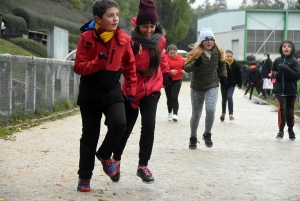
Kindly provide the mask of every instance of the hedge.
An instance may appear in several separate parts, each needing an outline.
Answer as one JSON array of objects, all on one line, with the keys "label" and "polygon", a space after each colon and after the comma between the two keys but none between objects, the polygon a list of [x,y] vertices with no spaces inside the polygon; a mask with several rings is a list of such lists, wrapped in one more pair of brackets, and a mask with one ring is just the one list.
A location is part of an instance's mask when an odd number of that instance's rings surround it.
[{"label": "hedge", "polygon": [[14,34],[19,33],[19,30],[27,30],[27,25],[25,20],[24,19],[24,18],[10,14],[2,14],[3,21],[5,22],[6,26],[5,32]]},{"label": "hedge", "polygon": [[31,40],[30,40],[23,38],[12,38],[8,40],[22,48],[31,52],[41,57],[46,58],[47,58],[47,47],[42,44],[38,42]]},{"label": "hedge", "polygon": [[59,18],[52,16],[42,16],[28,9],[22,8],[17,8],[13,10],[13,14],[20,17],[24,18],[27,24],[27,27],[29,30],[46,29],[50,26],[55,26],[68,30],[70,33],[75,34],[79,34],[81,30],[79,30],[82,25],[77,23],[71,22],[64,19]]}]

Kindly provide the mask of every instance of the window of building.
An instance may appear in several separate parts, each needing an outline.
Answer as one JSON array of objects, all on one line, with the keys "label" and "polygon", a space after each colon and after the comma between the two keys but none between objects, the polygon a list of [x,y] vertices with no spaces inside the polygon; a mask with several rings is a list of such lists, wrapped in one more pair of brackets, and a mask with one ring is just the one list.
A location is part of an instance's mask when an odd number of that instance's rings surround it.
[{"label": "window of building", "polygon": [[[262,54],[266,52],[271,53],[278,53],[278,48],[283,39],[284,30],[274,30],[276,31],[268,30],[248,30],[247,50],[247,54],[259,53]],[[288,32],[288,34],[293,35],[295,38],[295,33],[293,32]],[[300,31],[299,33],[299,38],[300,36]]]}]

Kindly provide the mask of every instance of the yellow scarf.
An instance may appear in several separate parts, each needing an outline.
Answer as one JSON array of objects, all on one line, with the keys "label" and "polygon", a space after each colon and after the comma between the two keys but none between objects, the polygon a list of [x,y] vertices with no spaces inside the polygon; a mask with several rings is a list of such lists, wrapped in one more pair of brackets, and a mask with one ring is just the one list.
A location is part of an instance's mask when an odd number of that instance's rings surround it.
[{"label": "yellow scarf", "polygon": [[226,59],[226,62],[230,68],[231,66],[234,61],[234,59],[232,59],[231,62],[228,62]]},{"label": "yellow scarf", "polygon": [[[113,37],[114,33],[114,31],[110,31],[112,32],[104,32],[101,34],[99,34],[100,38],[106,43],[107,42]],[[95,28],[97,32],[100,27],[101,29],[101,26],[99,24],[95,23]]]}]

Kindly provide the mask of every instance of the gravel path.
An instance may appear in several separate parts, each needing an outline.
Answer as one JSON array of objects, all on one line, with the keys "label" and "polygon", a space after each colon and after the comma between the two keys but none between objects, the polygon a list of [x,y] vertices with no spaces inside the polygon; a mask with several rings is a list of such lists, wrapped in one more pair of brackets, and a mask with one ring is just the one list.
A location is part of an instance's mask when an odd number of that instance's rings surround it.
[{"label": "gravel path", "polygon": [[[299,164],[300,148],[300,132],[298,118],[294,129],[297,137],[296,141],[289,141],[287,134],[281,142],[275,139],[277,131],[277,114],[275,106],[255,104],[256,98],[251,101],[244,97],[242,90],[236,89],[234,96],[235,121],[229,121],[228,114],[224,122],[220,122],[219,117],[221,113],[221,95],[219,97],[212,139],[215,145],[210,149],[206,148],[202,140],[198,145],[198,149],[193,151],[188,149],[189,135],[189,124],[191,110],[189,82],[183,82],[180,97],[179,121],[176,123],[167,121],[167,111],[165,94],[163,90],[158,109],[154,148],[149,166],[155,178],[155,184],[146,185],[135,175],[138,161],[140,118],[138,121],[129,140],[122,159],[121,168],[121,181],[114,184],[103,172],[100,162],[96,161],[94,173],[91,183],[91,193],[80,193],[76,191],[79,154],[79,141],[81,133],[81,118],[79,114],[55,121],[47,122],[35,127],[14,134],[16,141],[0,139],[1,152],[0,157],[0,200],[11,201],[30,201],[63,200],[69,201],[136,200],[161,200],[165,201],[182,200],[234,200],[238,201],[263,200],[300,200],[300,168]],[[198,132],[199,140],[203,132],[205,112],[203,112]],[[101,130],[100,142],[107,129],[103,126]]]}]

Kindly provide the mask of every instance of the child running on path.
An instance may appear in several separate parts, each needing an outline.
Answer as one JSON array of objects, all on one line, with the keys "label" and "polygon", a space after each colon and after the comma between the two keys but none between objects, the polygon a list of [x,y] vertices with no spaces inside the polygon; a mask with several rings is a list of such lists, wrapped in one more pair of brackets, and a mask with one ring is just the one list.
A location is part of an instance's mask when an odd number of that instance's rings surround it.
[{"label": "child running on path", "polygon": [[[151,156],[153,146],[156,118],[157,105],[160,98],[162,85],[166,87],[169,83],[169,67],[165,57],[165,53],[164,49],[166,42],[165,38],[163,36],[163,31],[158,22],[158,18],[155,5],[152,0],[140,0],[139,9],[137,17],[132,19],[135,29],[131,31],[133,42],[138,48],[140,44],[143,50],[134,52],[138,52],[135,56],[135,61],[137,68],[137,88],[135,98],[131,101],[125,101],[125,105],[127,124],[127,129],[124,135],[114,151],[113,159],[118,165],[118,170],[120,170],[120,163],[122,155],[128,139],[135,125],[139,112],[141,113],[141,132],[139,144],[140,148],[138,165],[136,174],[141,178],[144,183],[150,184],[154,182],[154,178],[148,166],[148,162]],[[129,95],[127,90],[131,85],[131,83],[125,80],[122,85],[122,89],[125,96]]]},{"label": "child running on path", "polygon": [[220,117],[220,121],[224,121],[226,113],[226,105],[228,101],[229,118],[230,120],[234,120],[233,111],[233,95],[236,85],[237,85],[239,89],[241,89],[242,83],[242,79],[240,66],[237,62],[233,57],[233,52],[230,50],[226,50],[225,53],[225,57],[227,73],[227,84],[225,85],[221,85],[222,103],[222,113]]},{"label": "child running on path", "polygon": [[187,72],[192,72],[191,83],[191,89],[192,115],[190,122],[190,128],[191,130],[189,148],[192,149],[197,149],[197,131],[204,103],[206,108],[205,128],[203,136],[203,140],[205,141],[205,145],[210,148],[214,145],[211,139],[211,131],[215,117],[216,105],[218,97],[219,84],[219,80],[218,75],[220,78],[221,85],[226,85],[227,74],[223,50],[215,43],[214,35],[210,28],[205,28],[200,31],[200,40],[187,55],[186,63],[183,69]]},{"label": "child running on path", "polygon": [[279,52],[281,56],[275,59],[272,69],[272,76],[277,79],[274,85],[273,92],[275,94],[278,101],[278,123],[279,131],[276,137],[277,140],[281,140],[284,135],[284,129],[286,123],[288,127],[289,140],[295,140],[295,134],[293,130],[294,124],[294,106],[296,98],[297,92],[297,82],[300,78],[300,63],[294,57],[295,50],[295,46],[293,42],[289,40],[284,40],[280,45]]},{"label": "child running on path", "polygon": [[172,77],[172,81],[171,84],[165,87],[165,91],[167,99],[168,115],[168,121],[172,121],[177,122],[178,118],[179,103],[178,98],[180,90],[182,83],[182,74],[186,72],[183,69],[185,61],[185,60],[181,55],[177,54],[177,47],[174,45],[169,45],[167,49],[168,54],[166,56],[170,69],[170,73],[168,74]]},{"label": "child running on path", "polygon": [[[102,163],[104,172],[113,179],[116,175],[116,171],[115,166],[111,158],[112,153],[119,140],[123,135],[126,129],[126,123],[124,103],[124,99],[119,81],[122,72],[128,85],[124,90],[126,95],[125,99],[132,99],[136,91],[136,69],[132,49],[129,38],[125,32],[118,28],[119,16],[119,6],[114,0],[96,0],[92,6],[94,19],[81,27],[82,34],[78,43],[74,67],[74,72],[81,75],[80,82],[78,100],[77,102],[80,108],[82,123],[82,136],[80,141],[79,180],[77,190],[81,192],[90,192],[90,180],[92,176],[95,162],[95,151],[97,157]],[[103,114],[106,116],[105,123],[108,128],[106,135],[102,143],[97,152],[96,152],[100,131],[100,127],[101,119]]]},{"label": "child running on path", "polygon": [[258,93],[262,92],[264,95],[264,91],[262,89],[261,81],[262,79],[261,74],[258,68],[257,67],[255,62],[251,62],[248,72],[248,76],[249,84],[248,88],[246,90],[244,95],[246,95],[250,89],[249,101],[250,99],[251,101],[254,88],[255,87]]}]

